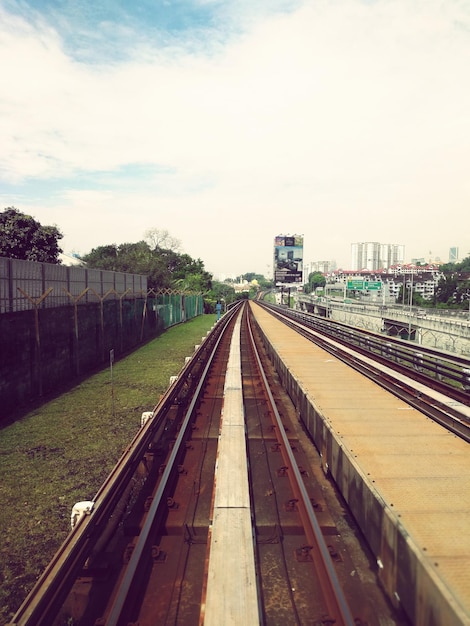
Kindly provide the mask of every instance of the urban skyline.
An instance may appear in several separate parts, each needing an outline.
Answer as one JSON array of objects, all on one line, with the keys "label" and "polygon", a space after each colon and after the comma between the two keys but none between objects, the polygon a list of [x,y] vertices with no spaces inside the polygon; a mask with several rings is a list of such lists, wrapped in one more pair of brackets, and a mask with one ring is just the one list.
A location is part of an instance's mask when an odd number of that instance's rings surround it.
[{"label": "urban skyline", "polygon": [[321,260],[309,261],[304,265],[310,267],[309,272],[316,272],[327,273],[330,271],[340,269],[353,271],[386,269],[394,265],[400,264],[407,265],[428,265],[448,263],[457,263],[461,261],[459,254],[459,248],[455,246],[450,246],[447,260],[437,256],[432,259],[432,252],[430,252],[428,257],[412,257],[407,259],[405,252],[405,247],[401,244],[382,244],[378,242],[358,242],[351,244],[351,262],[350,266],[339,267],[337,263],[333,260]]},{"label": "urban skyline", "polygon": [[64,235],[61,245],[65,252],[85,254],[98,246],[142,241],[149,229],[165,229],[181,242],[182,251],[202,261],[211,274],[239,275],[250,271],[266,275],[271,259],[271,232],[297,232],[305,234],[305,259],[336,259],[338,267],[350,265],[350,242],[386,240],[403,244],[410,257],[446,256],[451,245],[467,253],[470,149],[469,14],[461,0],[394,0],[315,2],[308,0],[276,0],[272,3],[184,0],[175,3],[32,0],[0,0],[0,104],[3,113],[0,128],[0,208],[13,206],[45,225],[56,225]]}]

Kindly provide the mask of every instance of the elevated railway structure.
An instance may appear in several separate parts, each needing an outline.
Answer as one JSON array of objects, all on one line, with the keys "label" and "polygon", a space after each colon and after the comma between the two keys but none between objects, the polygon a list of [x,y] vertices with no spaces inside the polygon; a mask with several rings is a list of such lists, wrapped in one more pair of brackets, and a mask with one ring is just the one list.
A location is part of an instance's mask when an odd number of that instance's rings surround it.
[{"label": "elevated railway structure", "polygon": [[466,535],[470,510],[470,464],[465,428],[470,418],[463,363],[434,367],[430,380],[416,379],[432,356],[401,366],[410,358],[387,346],[380,348],[371,336],[343,346],[337,337],[328,336],[278,311],[252,303],[236,307],[222,318],[197,348],[154,410],[144,414],[140,430],[94,499],[74,506],[71,533],[11,622],[17,626],[176,624],[269,624],[383,626],[470,624],[470,540]]},{"label": "elevated railway structure", "polygon": [[[361,354],[370,357],[382,365],[403,373],[422,383],[427,387],[448,395],[455,401],[468,406],[470,402],[470,361],[467,357],[423,346],[418,346],[403,340],[385,336],[364,329],[354,328],[345,324],[323,319],[317,316],[297,311],[280,306],[263,304],[275,315],[282,319],[290,318],[293,327],[313,341],[320,343],[320,336],[326,337],[323,345],[327,350],[329,344],[332,350],[337,350],[338,345],[349,347]],[[308,328],[311,332],[304,333],[303,327]],[[337,341],[336,347],[333,342],[328,343],[332,339]]]},{"label": "elevated railway structure", "polygon": [[[369,358],[356,353],[357,369],[344,362],[350,348],[340,346],[338,340],[330,340],[328,348],[312,343],[307,347],[294,328],[287,328],[279,318],[257,304],[256,317],[269,354],[303,422],[321,454],[323,467],[334,479],[375,555],[380,578],[391,600],[403,608],[413,624],[470,624],[470,541],[467,530],[470,511],[470,459],[468,453],[468,396],[460,394],[463,384],[455,397],[452,384],[438,392],[432,386],[427,392],[423,382],[416,380],[414,370],[394,372],[382,362],[371,367],[370,379],[364,377]],[[413,395],[420,401],[426,395],[432,405],[434,393],[439,393],[438,422],[409,398]],[[456,408],[455,421],[462,423],[463,437],[447,429],[445,414]],[[398,379],[397,386],[384,389],[384,379]],[[401,397],[404,384],[412,393],[406,398]],[[469,362],[463,361],[460,366],[466,371]]]},{"label": "elevated railway structure", "polygon": [[297,306],[304,311],[355,327],[360,327],[377,332],[382,332],[392,337],[396,336],[417,346],[425,345],[449,352],[470,356],[470,311],[447,311],[395,305],[384,305],[350,301],[334,298],[314,298],[300,294],[297,298]]}]

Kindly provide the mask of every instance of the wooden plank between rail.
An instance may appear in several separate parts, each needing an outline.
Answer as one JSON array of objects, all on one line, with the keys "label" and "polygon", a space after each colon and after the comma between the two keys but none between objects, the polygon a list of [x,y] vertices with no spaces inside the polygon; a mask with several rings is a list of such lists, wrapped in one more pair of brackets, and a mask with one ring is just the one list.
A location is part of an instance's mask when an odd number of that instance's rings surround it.
[{"label": "wooden plank between rail", "polygon": [[201,614],[205,626],[225,626],[246,625],[255,626],[260,623],[255,565],[254,548],[249,492],[240,359],[240,317],[234,330],[224,391],[224,405],[220,431],[215,485],[214,504],[212,518],[208,571],[206,585],[206,595]]}]

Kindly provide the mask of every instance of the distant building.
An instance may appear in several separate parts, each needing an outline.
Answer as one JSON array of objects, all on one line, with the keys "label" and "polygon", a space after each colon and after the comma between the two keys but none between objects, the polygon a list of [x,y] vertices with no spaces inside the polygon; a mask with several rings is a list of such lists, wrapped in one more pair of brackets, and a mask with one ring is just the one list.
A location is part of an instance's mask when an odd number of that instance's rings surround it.
[{"label": "distant building", "polygon": [[60,253],[58,259],[59,257],[59,260],[62,265],[71,266],[84,266],[86,265],[78,256],[73,254],[71,255],[64,253]]},{"label": "distant building", "polygon": [[349,270],[339,270],[332,272],[325,276],[328,284],[344,285],[345,293],[347,285],[354,281],[360,285],[361,281],[372,283],[381,283],[378,290],[369,292],[365,289],[358,292],[367,297],[378,298],[384,302],[396,299],[402,286],[412,289],[414,293],[418,293],[424,298],[428,300],[432,299],[439,281],[442,275],[438,265],[434,264],[419,266],[412,264],[396,264],[385,270],[372,271],[365,269],[357,271]]},{"label": "distant building", "polygon": [[318,272],[325,274],[333,270],[331,261],[315,261],[310,263],[306,266],[307,274],[307,279],[310,274]]},{"label": "distant building", "polygon": [[382,244],[378,242],[359,242],[351,244],[351,269],[357,271],[366,269],[372,271],[390,267],[398,263],[403,263],[404,259],[404,246],[396,244]]},{"label": "distant building", "polygon": [[249,284],[247,280],[243,280],[239,283],[235,283],[232,285],[236,293],[250,292],[250,282]]},{"label": "distant building", "polygon": [[457,247],[451,247],[449,250],[449,263],[458,263],[459,261],[459,248]]},{"label": "distant building", "polygon": [[394,265],[404,262],[405,249],[404,245],[394,244],[382,244],[381,249],[381,268],[389,268]]}]

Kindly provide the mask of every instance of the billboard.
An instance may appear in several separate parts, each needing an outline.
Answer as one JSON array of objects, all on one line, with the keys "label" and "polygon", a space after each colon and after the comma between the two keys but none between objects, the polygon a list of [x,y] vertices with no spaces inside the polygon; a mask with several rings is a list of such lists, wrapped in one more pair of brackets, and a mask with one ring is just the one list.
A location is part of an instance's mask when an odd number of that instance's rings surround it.
[{"label": "billboard", "polygon": [[295,235],[291,236],[279,235],[274,238],[274,279],[275,283],[298,283],[302,284],[303,268],[303,235]]}]

